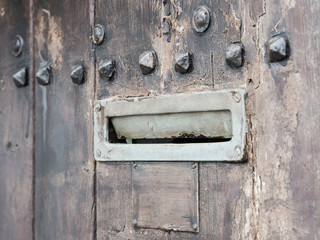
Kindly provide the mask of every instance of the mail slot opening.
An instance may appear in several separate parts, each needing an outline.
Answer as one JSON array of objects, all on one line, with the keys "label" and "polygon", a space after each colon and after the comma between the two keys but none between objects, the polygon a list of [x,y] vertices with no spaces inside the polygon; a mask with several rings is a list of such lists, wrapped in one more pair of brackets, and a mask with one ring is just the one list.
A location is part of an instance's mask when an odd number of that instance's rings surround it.
[{"label": "mail slot opening", "polygon": [[221,110],[217,111],[191,112],[157,114],[134,115],[108,118],[108,139],[109,143],[130,144],[176,144],[199,143],[224,142],[230,141],[232,138],[232,115],[230,110]]}]

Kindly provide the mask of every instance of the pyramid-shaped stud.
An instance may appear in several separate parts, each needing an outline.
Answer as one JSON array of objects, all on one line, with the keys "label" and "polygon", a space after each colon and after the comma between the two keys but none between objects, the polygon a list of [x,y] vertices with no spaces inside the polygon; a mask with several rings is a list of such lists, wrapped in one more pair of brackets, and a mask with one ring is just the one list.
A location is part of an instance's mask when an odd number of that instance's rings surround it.
[{"label": "pyramid-shaped stud", "polygon": [[36,78],[39,84],[44,85],[48,85],[50,83],[51,79],[51,70],[50,66],[45,66],[47,67],[44,67],[40,69],[39,70],[36,75]]},{"label": "pyramid-shaped stud", "polygon": [[28,85],[27,70],[27,68],[26,67],[21,69],[13,75],[13,80],[17,87],[23,87]]},{"label": "pyramid-shaped stud", "polygon": [[153,51],[144,51],[139,57],[139,63],[140,69],[142,73],[142,74],[146,75],[154,71],[156,66],[156,53]]},{"label": "pyramid-shaped stud", "polygon": [[268,47],[269,51],[268,53],[270,62],[278,62],[283,60],[289,57],[289,44],[288,39],[284,36],[275,36],[268,41]]}]

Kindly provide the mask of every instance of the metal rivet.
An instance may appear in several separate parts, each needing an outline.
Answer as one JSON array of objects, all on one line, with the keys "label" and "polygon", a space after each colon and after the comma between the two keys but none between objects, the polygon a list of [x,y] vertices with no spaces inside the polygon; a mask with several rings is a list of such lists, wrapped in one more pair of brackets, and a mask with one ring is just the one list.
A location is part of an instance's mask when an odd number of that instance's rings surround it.
[{"label": "metal rivet", "polygon": [[92,38],[94,43],[98,45],[102,43],[104,39],[105,35],[105,33],[104,26],[103,26],[100,24],[96,24],[93,29],[92,32]]},{"label": "metal rivet", "polygon": [[85,69],[83,65],[81,64],[79,65],[77,65],[73,66],[72,70],[70,75],[73,82],[77,84],[81,84],[84,83],[84,77]]},{"label": "metal rivet", "polygon": [[17,87],[23,87],[28,85],[27,70],[27,68],[23,68],[21,69],[13,75],[13,80]]},{"label": "metal rivet", "polygon": [[241,100],[241,95],[240,94],[236,92],[236,93],[233,94],[233,98],[235,102],[239,103]]},{"label": "metal rivet", "polygon": [[23,38],[19,35],[15,35],[14,39],[13,40],[13,55],[17,57],[22,53],[22,49],[23,49],[24,42]]},{"label": "metal rivet", "polygon": [[227,64],[231,67],[240,67],[243,65],[243,61],[244,49],[243,44],[239,42],[240,43],[233,43],[228,46],[226,50],[226,60]]},{"label": "metal rivet", "polygon": [[97,104],[96,108],[95,109],[96,112],[100,112],[102,108],[100,104]]},{"label": "metal rivet", "polygon": [[199,34],[203,34],[208,28],[209,27],[211,18],[210,15],[211,10],[205,6],[198,6],[193,13],[191,23],[193,30]]},{"label": "metal rivet", "polygon": [[194,223],[192,227],[193,227],[194,230],[197,230],[198,228],[198,224],[196,223]]},{"label": "metal rivet", "polygon": [[240,146],[236,146],[235,151],[237,157],[240,157],[241,155],[241,151]]},{"label": "metal rivet", "polygon": [[283,60],[289,57],[290,49],[289,42],[286,36],[279,35],[272,38],[268,41],[268,47],[269,51],[268,53],[270,62],[278,62]]},{"label": "metal rivet", "polygon": [[156,54],[153,50],[151,51],[146,51],[142,53],[139,57],[139,64],[141,72],[145,75],[150,73],[154,71],[156,66]]},{"label": "metal rivet", "polygon": [[96,151],[96,154],[99,158],[101,156],[101,152],[98,148]]},{"label": "metal rivet", "polygon": [[192,70],[192,54],[188,52],[185,52],[181,53],[177,53],[176,57],[175,58],[175,71],[176,71],[183,74],[184,73],[191,72]]},{"label": "metal rivet", "polygon": [[137,219],[133,219],[133,224],[136,228],[138,226],[138,222]]},{"label": "metal rivet", "polygon": [[40,69],[39,70],[36,75],[36,78],[39,84],[44,85],[48,85],[50,83],[51,79],[51,67],[49,66],[45,66],[47,67],[44,67]]},{"label": "metal rivet", "polygon": [[100,61],[99,66],[99,71],[100,75],[107,79],[107,80],[111,80],[111,79],[114,74],[116,70],[116,64],[114,60],[104,59]]}]

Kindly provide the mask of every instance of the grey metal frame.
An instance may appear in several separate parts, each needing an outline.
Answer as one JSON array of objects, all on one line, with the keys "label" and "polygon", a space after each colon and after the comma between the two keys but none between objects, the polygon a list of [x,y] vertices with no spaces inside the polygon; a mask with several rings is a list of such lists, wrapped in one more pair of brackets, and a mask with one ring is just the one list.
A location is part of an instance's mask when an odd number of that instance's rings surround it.
[{"label": "grey metal frame", "polygon": [[[94,109],[94,156],[97,161],[235,161],[241,161],[245,160],[245,153],[247,128],[245,111],[246,91],[241,89],[225,90],[220,91],[158,96],[152,97],[120,98],[114,97],[98,101]],[[135,115],[158,114],[170,113],[193,112],[220,111],[223,110],[230,110],[232,115],[232,126],[233,136],[231,140],[227,142],[199,143],[177,144],[121,144],[108,142],[108,118]]]}]

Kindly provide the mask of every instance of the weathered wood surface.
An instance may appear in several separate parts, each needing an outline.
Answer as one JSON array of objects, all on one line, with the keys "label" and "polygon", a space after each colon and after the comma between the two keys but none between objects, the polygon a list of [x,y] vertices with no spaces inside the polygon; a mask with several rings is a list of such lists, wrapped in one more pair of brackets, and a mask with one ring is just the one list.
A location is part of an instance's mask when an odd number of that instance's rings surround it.
[{"label": "weathered wood surface", "polygon": [[[1,31],[0,40],[0,125],[0,231],[0,239],[32,239],[32,220],[33,216],[32,207],[33,177],[33,124],[34,120],[33,115],[33,80],[29,81],[29,86],[21,88],[17,88],[12,79],[12,75],[22,68],[29,67],[29,79],[32,79],[30,69],[32,65],[29,57],[30,49],[29,47],[31,36],[29,25],[29,19],[30,10],[28,1],[22,1],[0,0],[0,27]],[[21,55],[17,57],[13,56],[13,39],[16,34],[22,35],[24,42],[24,47]]]},{"label": "weathered wood surface", "polygon": [[[232,69],[225,64],[225,49],[231,41],[241,41],[240,20],[247,20],[253,35],[245,40],[254,46],[251,39],[256,35],[251,26],[257,21],[258,17],[254,20],[247,16],[254,6],[259,9],[258,3],[244,5],[245,12],[241,12],[243,2],[238,4],[227,1],[210,1],[206,3],[212,10],[213,21],[206,33],[201,36],[196,35],[191,28],[190,19],[195,8],[204,2],[196,1],[172,1],[171,16],[172,27],[171,32],[171,41],[167,42],[167,35],[163,35],[162,22],[164,7],[161,1],[97,1],[95,22],[105,24],[107,39],[104,43],[96,48],[96,66],[103,57],[114,58],[117,62],[117,73],[110,82],[101,79],[97,70],[96,80],[97,86],[96,99],[119,95],[124,96],[143,96],[157,94],[198,91],[245,87],[247,70],[246,65],[240,69]],[[215,163],[199,163],[200,216],[199,233],[180,233],[138,228],[134,227],[133,215],[136,210],[132,205],[132,164],[126,163],[97,163],[97,239],[237,239],[254,238],[254,233],[251,227],[253,205],[252,196],[252,165],[250,159],[248,163],[241,164]],[[154,73],[145,76],[141,74],[138,63],[139,53],[153,48],[157,53],[158,61],[157,69]],[[187,74],[181,74],[174,71],[174,58],[176,53],[183,50],[192,52],[194,57],[194,67],[192,72]],[[256,56],[256,47],[250,57],[253,60]],[[169,165],[174,168],[175,163]]]},{"label": "weathered wood surface", "polygon": [[[92,105],[94,82],[92,60],[92,50],[89,39],[90,25],[90,11],[92,7],[88,1],[49,1],[35,0],[34,5],[35,67],[37,71],[43,63],[50,62],[53,76],[51,84],[43,87],[36,82],[35,92],[36,98],[35,135],[35,239],[94,239],[94,222],[95,216],[94,193],[94,163],[92,151]],[[81,62],[86,66],[86,82],[82,85],[77,85],[72,82],[70,76],[72,66]]]},{"label": "weathered wood surface", "polygon": [[[170,43],[163,30],[164,7],[162,1],[127,1],[123,0],[67,1],[60,2],[36,0],[31,2],[0,0],[1,50],[0,81],[0,239],[143,239],[320,239],[320,232],[319,139],[319,41],[320,3],[315,0],[266,0],[171,1],[171,16],[166,17],[172,25]],[[199,233],[191,233],[135,228],[133,221],[132,163],[97,163],[96,174],[92,151],[92,101],[110,96],[143,96],[156,94],[237,88],[244,87],[248,90],[248,123],[250,130],[248,137],[248,162],[240,164],[218,163],[199,163],[199,198],[200,214]],[[265,43],[274,35],[285,31],[291,43],[292,54],[286,64],[268,63]],[[190,18],[194,9],[201,4],[205,4],[211,8],[213,21],[206,33],[201,36],[195,35],[190,25]],[[232,69],[225,64],[225,51],[229,43],[240,40],[245,48],[245,63],[241,69]],[[139,70],[138,59],[141,52],[152,49],[156,50],[158,61],[156,72],[145,77]],[[194,68],[192,72],[184,75],[175,72],[173,61],[176,52],[183,50],[193,52]],[[34,70],[50,59],[53,72],[53,83],[45,88],[34,82]],[[117,61],[117,73],[112,81],[101,80],[96,66],[102,58],[111,58]],[[9,45],[14,34],[21,34],[28,46],[34,40],[34,53],[27,50],[18,58],[12,57]],[[92,21],[104,24],[106,28],[106,40],[97,47],[95,56],[89,38]],[[86,83],[79,87],[70,80],[70,72],[73,65],[82,59],[87,68]],[[12,74],[25,65],[29,65],[30,87],[17,89],[12,80]],[[32,200],[33,170],[35,174],[35,192]],[[34,216],[34,237],[32,233],[32,220]],[[34,35],[31,28],[34,23]],[[94,196],[97,204],[96,213]]]},{"label": "weathered wood surface", "polygon": [[[320,119],[320,104],[319,100],[320,90],[319,45],[320,2],[299,0],[291,1],[266,1],[264,12],[260,18],[258,32],[260,55],[258,76],[255,88],[252,90],[254,107],[253,127],[255,147],[254,149],[255,161],[254,195],[256,220],[257,239],[320,239],[320,184],[319,180],[320,172],[320,149],[319,145]],[[267,60],[265,44],[270,37],[281,32],[285,32],[290,40],[291,48],[291,57],[285,65],[277,63],[269,64]]]},{"label": "weathered wood surface", "polygon": [[197,232],[199,224],[198,185],[198,163],[136,163],[132,169],[133,213],[133,220],[136,227],[150,228],[168,230],[174,230],[192,232]]}]

